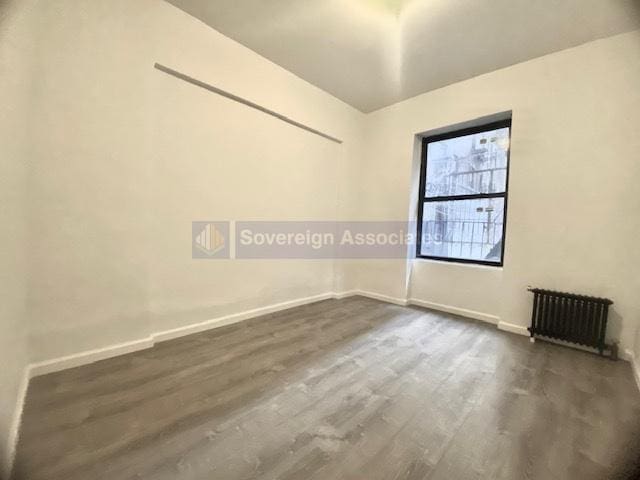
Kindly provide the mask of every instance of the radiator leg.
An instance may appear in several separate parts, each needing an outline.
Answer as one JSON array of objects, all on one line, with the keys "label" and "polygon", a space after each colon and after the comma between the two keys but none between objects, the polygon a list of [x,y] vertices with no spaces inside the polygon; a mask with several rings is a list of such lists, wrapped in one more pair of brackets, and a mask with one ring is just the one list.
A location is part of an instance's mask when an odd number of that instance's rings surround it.
[{"label": "radiator leg", "polygon": [[613,342],[610,349],[611,353],[611,359],[617,361],[619,355],[618,344],[617,342]]}]

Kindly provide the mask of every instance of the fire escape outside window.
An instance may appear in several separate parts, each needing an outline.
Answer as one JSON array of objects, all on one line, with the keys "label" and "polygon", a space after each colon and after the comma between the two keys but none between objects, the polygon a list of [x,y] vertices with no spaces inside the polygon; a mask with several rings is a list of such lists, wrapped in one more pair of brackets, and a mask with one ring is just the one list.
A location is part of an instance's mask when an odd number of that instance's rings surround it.
[{"label": "fire escape outside window", "polygon": [[428,137],[423,139],[418,227],[417,257],[440,260],[501,266],[503,262],[505,240],[511,119]]}]

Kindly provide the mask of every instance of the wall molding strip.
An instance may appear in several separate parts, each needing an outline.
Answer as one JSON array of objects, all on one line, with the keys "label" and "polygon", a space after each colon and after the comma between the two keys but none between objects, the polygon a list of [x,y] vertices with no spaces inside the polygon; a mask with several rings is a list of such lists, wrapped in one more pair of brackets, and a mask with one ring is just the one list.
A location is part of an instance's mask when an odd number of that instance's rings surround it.
[{"label": "wall molding strip", "polygon": [[251,101],[192,77],[159,63],[155,63],[154,67],[159,70],[178,79],[199,87],[222,96],[226,98],[244,105],[276,118],[284,122],[324,138],[335,143],[342,144],[342,140],[290,118],[273,110],[267,108]]}]

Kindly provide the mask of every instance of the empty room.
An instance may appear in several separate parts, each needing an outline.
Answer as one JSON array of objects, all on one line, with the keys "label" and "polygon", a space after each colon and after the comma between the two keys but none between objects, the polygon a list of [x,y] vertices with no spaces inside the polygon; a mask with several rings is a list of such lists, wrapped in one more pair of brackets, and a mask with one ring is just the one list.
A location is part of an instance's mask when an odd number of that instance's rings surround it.
[{"label": "empty room", "polygon": [[0,480],[640,480],[640,0],[0,0]]}]

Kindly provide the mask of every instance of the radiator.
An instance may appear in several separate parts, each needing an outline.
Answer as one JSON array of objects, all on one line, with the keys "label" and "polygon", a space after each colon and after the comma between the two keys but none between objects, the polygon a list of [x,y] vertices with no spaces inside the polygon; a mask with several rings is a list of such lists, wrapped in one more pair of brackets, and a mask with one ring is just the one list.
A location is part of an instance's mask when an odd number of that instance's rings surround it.
[{"label": "radiator", "polygon": [[[594,297],[534,288],[529,289],[534,295],[531,327],[528,329],[532,338],[539,336],[568,342],[596,349],[602,356],[606,348],[605,339],[609,306],[614,303],[609,299]],[[617,355],[612,350],[612,356]]]}]

